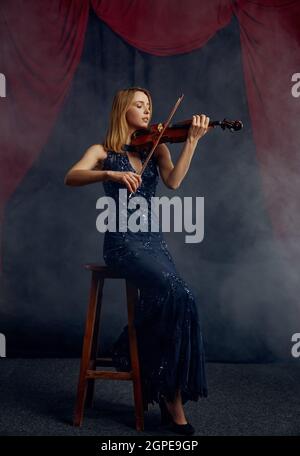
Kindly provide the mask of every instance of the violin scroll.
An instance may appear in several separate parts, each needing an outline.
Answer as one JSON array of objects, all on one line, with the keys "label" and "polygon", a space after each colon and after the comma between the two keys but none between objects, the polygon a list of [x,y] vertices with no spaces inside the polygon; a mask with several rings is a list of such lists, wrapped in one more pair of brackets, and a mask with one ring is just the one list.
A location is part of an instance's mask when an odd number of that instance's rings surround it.
[{"label": "violin scroll", "polygon": [[232,132],[241,130],[243,127],[243,123],[239,120],[230,121],[230,120],[224,118],[224,120],[222,121],[213,121],[214,124],[221,126],[221,127],[224,131],[226,128],[228,129]]}]

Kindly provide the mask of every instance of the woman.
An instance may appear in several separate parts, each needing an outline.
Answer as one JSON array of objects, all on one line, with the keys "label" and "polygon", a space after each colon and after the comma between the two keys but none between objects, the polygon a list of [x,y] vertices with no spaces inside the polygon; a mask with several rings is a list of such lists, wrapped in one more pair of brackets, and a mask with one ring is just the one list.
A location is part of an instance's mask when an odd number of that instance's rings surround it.
[{"label": "woman", "polygon": [[[138,174],[148,154],[147,149],[140,153],[134,152],[130,145],[132,133],[138,129],[148,127],[152,113],[152,100],[148,90],[138,87],[121,90],[114,97],[108,130],[103,144],[97,144],[88,148],[81,160],[70,169],[65,178],[65,185],[77,186],[102,181],[106,194],[115,200],[117,210],[120,204],[119,189],[126,189],[127,200],[120,205],[120,209],[127,217],[132,214],[133,209],[128,208],[128,195],[133,192],[135,196],[143,197],[148,203],[147,210],[141,211],[141,219],[147,220],[149,231],[120,230],[118,225],[119,213],[115,219],[117,230],[105,231],[103,255],[106,264],[120,270],[138,286],[140,295],[135,314],[135,325],[137,333],[144,403],[157,401],[160,405],[162,424],[169,424],[174,432],[187,435],[194,433],[194,428],[186,419],[182,405],[189,400],[197,401],[199,396],[207,396],[204,347],[196,304],[193,294],[176,270],[174,262],[161,232],[151,232],[150,225],[152,214],[150,201],[155,192],[159,174],[167,188],[178,189],[188,170],[198,141],[209,129],[209,117],[202,115],[194,115],[187,138],[177,162],[173,164],[169,149],[165,144],[158,145],[148,163],[142,177]],[[114,345],[113,358],[116,368],[126,371],[131,369],[128,342],[128,327],[126,326]]]}]

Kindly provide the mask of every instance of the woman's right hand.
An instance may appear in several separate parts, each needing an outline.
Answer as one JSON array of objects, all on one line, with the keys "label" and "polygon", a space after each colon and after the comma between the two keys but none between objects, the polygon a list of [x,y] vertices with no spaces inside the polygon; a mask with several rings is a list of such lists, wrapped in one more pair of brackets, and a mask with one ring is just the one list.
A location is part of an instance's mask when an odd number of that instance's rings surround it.
[{"label": "woman's right hand", "polygon": [[110,180],[120,183],[125,185],[130,193],[135,193],[138,187],[141,185],[142,179],[140,175],[134,172],[126,171],[127,172],[119,171],[110,171]]}]

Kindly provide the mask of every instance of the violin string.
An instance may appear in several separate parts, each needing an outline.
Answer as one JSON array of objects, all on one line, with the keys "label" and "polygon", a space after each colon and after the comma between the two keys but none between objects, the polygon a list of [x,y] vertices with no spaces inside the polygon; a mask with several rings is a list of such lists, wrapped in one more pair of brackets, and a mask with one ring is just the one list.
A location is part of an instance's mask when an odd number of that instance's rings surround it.
[{"label": "violin string", "polygon": [[165,131],[169,125],[175,113],[179,106],[182,101],[184,94],[182,94],[178,99],[171,112],[169,116],[169,117],[164,125],[164,127],[160,133],[145,161],[139,173],[141,175],[142,175],[153,153]]},{"label": "violin string", "polygon": [[[143,165],[142,168],[138,174],[141,176],[143,173],[153,153],[166,129],[170,123],[175,113],[178,108],[184,97],[183,93],[178,99],[173,108],[163,128],[154,144]],[[134,193],[134,192],[129,193],[129,200]]]}]

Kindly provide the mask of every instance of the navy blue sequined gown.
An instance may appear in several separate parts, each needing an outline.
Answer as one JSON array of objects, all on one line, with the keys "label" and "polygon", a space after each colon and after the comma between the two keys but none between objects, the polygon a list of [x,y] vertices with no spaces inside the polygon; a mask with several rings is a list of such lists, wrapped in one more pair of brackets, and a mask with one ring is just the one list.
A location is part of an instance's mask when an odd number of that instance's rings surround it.
[{"label": "navy blue sequined gown", "polygon": [[[199,397],[207,397],[207,387],[205,369],[205,356],[203,339],[194,295],[177,272],[174,262],[161,232],[131,231],[121,232],[117,222],[117,232],[106,231],[104,236],[103,257],[106,264],[120,270],[137,285],[140,291],[139,301],[135,313],[135,326],[137,334],[143,393],[144,403],[158,402],[159,393],[163,394],[171,402],[174,398],[176,390],[180,388],[183,403],[189,400],[197,401]],[[133,196],[142,196],[148,200],[148,214],[144,213],[143,217],[151,216],[151,197],[155,195],[159,176],[154,156],[152,156],[142,176],[142,183]],[[113,346],[113,362],[117,370],[130,371],[131,367],[129,351],[128,328],[127,324]],[[130,171],[135,172],[126,153],[109,151],[101,169],[120,171]],[[106,195],[114,199],[118,209],[119,203],[119,189],[123,189],[129,202],[125,185],[110,181],[103,182]],[[126,204],[119,209],[129,216],[137,209],[129,209]],[[139,155],[143,164],[148,152],[144,151]],[[123,146],[123,150],[129,150],[128,146]]]}]

